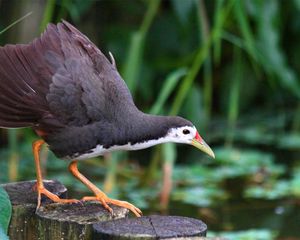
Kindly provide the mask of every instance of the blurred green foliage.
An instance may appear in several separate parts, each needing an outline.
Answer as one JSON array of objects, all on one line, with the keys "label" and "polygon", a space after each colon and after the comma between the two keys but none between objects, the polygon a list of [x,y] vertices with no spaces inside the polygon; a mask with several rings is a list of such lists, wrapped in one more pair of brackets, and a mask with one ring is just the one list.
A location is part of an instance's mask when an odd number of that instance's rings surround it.
[{"label": "blurred green foliage", "polygon": [[[96,43],[107,56],[109,51],[113,53],[122,76],[129,86],[138,107],[153,114],[180,115],[192,121],[204,138],[215,149],[216,161],[212,160],[188,146],[167,145],[137,152],[112,154],[103,161],[92,159],[80,164],[83,173],[112,196],[129,200],[151,214],[162,209],[159,195],[164,193],[163,175],[167,175],[164,166],[174,165],[171,173],[173,184],[169,213],[201,217],[212,230],[231,232],[219,234],[230,239],[273,239],[277,237],[300,237],[296,224],[300,221],[295,209],[299,204],[300,190],[300,100],[299,62],[300,40],[300,1],[260,0],[164,0],[114,0],[110,1],[48,0],[38,5],[33,1],[15,1],[0,0],[0,43],[24,42],[37,36],[49,22],[58,22],[62,18],[71,22]],[[30,143],[37,137],[28,129],[11,131],[1,130],[0,139],[0,182],[30,179],[35,176]],[[87,190],[66,173],[68,163],[56,159],[51,152],[48,157],[44,154],[45,177],[60,179],[73,192],[85,194]],[[258,209],[262,220],[255,223],[249,216]],[[37,25],[36,29],[32,27],[32,19]],[[287,209],[283,214],[277,209]],[[293,220],[287,224],[286,217]],[[29,31],[24,36],[24,29]],[[7,28],[12,23],[16,24]]]},{"label": "blurred green foliage", "polygon": [[277,234],[276,232],[265,229],[250,229],[250,230],[234,232],[235,233],[229,233],[225,232],[216,234],[214,233],[210,233],[209,232],[208,237],[220,237],[220,236],[226,239],[239,240],[254,240],[252,239],[259,240],[271,240],[276,238]]},{"label": "blurred green foliage", "polygon": [[9,239],[5,236],[8,231],[9,222],[11,217],[11,211],[12,207],[10,202],[9,197],[5,190],[0,186],[0,210],[1,214],[0,223],[0,236],[2,240]]}]

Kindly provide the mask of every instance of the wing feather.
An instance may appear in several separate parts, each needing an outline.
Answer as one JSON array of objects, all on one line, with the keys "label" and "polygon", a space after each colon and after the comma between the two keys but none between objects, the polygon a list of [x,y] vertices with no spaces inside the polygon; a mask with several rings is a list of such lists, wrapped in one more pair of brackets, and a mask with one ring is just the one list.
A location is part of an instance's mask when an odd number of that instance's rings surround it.
[{"label": "wing feather", "polygon": [[118,73],[114,65],[110,63],[104,55],[87,37],[66,21],[55,25],[49,24],[45,32],[38,38],[29,44],[7,45],[0,48],[0,127],[25,127],[29,126],[45,131],[72,126],[78,127],[100,121],[110,121],[115,115],[117,111],[125,111],[123,106],[134,105],[131,95],[126,85]]}]

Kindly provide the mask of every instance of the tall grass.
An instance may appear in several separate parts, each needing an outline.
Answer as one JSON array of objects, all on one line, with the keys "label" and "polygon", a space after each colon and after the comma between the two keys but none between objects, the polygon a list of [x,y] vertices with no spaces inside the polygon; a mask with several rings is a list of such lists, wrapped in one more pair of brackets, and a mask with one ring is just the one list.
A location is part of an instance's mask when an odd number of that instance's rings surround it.
[{"label": "tall grass", "polygon": [[133,33],[131,38],[128,55],[127,60],[124,66],[123,72],[123,76],[126,81],[129,88],[132,94],[134,95],[136,91],[137,83],[141,68],[145,42],[146,37],[152,22],[157,12],[161,0],[152,0],[147,2],[148,6],[143,20],[139,30]]},{"label": "tall grass", "polygon": [[[209,53],[205,62],[204,63],[204,69],[203,73],[204,87],[203,86],[204,98],[205,118],[207,118],[202,121],[206,123],[203,125],[207,125],[207,124],[210,120],[212,104],[212,96],[213,94],[212,89],[213,85],[212,80],[212,58],[210,53]],[[199,31],[199,35],[202,35],[202,41],[205,43],[208,39],[210,32],[210,25],[209,20],[207,16],[206,9],[204,1],[200,1],[200,5],[198,7],[198,17],[201,27]]]},{"label": "tall grass", "polygon": [[18,177],[18,171],[19,155],[18,150],[17,131],[19,131],[15,129],[11,129],[8,131],[8,135],[9,143],[8,141],[9,155],[9,165],[8,163],[9,169],[9,181],[13,182],[17,181]]},{"label": "tall grass", "polygon": [[54,12],[56,1],[57,0],[47,0],[47,2],[44,13],[42,21],[40,25],[40,32],[43,32],[49,22],[51,22],[53,18]]},{"label": "tall grass", "polygon": [[220,63],[221,57],[221,50],[222,30],[223,30],[222,23],[222,17],[221,19],[222,14],[221,13],[224,0],[216,0],[215,3],[215,11],[214,18],[215,28],[219,30],[216,30],[216,38],[213,45],[213,55],[214,61],[217,65]]},{"label": "tall grass", "polygon": [[178,91],[176,94],[174,102],[172,105],[170,113],[172,115],[177,115],[189,91],[192,86],[195,79],[201,67],[207,58],[212,42],[216,41],[219,31],[219,27],[223,25],[231,9],[234,4],[235,0],[232,0],[227,2],[227,4],[223,7],[219,13],[220,15],[220,22],[217,26],[213,28],[211,33],[205,42],[198,50],[191,66],[188,71],[187,75],[186,76],[181,83]]},{"label": "tall grass", "polygon": [[240,93],[240,86],[242,79],[242,72],[241,65],[243,64],[242,62],[240,48],[239,50],[236,46],[234,49],[235,69],[235,75],[230,79],[231,83],[230,82],[231,87],[229,90],[228,109],[228,113],[227,117],[228,123],[227,133],[226,140],[226,146],[231,147],[233,143],[233,138],[235,130],[236,123],[238,118],[239,109]]},{"label": "tall grass", "polygon": [[22,21],[26,18],[30,16],[32,13],[33,12],[30,12],[28,13],[22,17],[13,22],[2,30],[0,31],[0,35],[7,31],[8,30],[13,27],[18,23]]}]

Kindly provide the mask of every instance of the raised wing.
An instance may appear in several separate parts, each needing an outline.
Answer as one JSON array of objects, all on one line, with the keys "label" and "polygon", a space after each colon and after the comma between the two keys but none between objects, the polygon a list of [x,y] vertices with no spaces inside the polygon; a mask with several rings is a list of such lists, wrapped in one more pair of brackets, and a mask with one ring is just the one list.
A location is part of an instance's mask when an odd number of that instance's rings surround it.
[{"label": "raised wing", "polygon": [[109,121],[115,114],[114,106],[119,109],[124,105],[134,105],[129,91],[116,69],[90,40],[70,24],[65,21],[57,25],[49,24],[44,34],[39,38],[27,45],[8,45],[0,48],[0,127],[24,127],[31,126],[35,128],[48,131],[54,129],[67,126],[82,126],[105,119]]}]

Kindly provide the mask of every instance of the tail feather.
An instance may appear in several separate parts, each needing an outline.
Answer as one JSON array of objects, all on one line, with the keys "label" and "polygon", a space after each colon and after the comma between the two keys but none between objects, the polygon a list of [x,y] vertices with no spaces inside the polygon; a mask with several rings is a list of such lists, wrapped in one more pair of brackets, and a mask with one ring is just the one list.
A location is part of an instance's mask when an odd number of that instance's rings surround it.
[{"label": "tail feather", "polygon": [[0,127],[3,128],[17,128],[32,127],[33,125],[33,123],[31,122],[21,121],[23,122],[17,121],[12,121],[10,120],[8,121],[0,119]]},{"label": "tail feather", "polygon": [[2,105],[4,104],[0,103],[0,112],[3,113],[2,118],[5,118],[5,115],[3,114],[15,114],[21,116],[26,116],[30,115],[30,112],[29,112],[24,109],[17,107],[15,107],[13,108],[7,105]]},{"label": "tail feather", "polygon": [[[49,94],[53,81],[53,76],[64,68],[66,60],[88,55],[100,70],[100,66],[107,66],[101,62],[107,60],[97,47],[91,43],[88,39],[69,23],[64,21],[57,25],[49,24],[46,30],[41,36],[28,44],[6,45],[0,48],[0,127],[8,128],[27,127],[35,126],[37,128],[42,126],[53,129],[62,128],[69,119],[69,105],[61,110],[53,107],[53,103],[58,104],[61,102],[59,101],[47,101]],[[72,71],[71,77],[77,73]],[[61,84],[65,84],[63,80]]]},{"label": "tail feather", "polygon": [[45,112],[49,111],[46,98],[47,93],[51,82],[51,78],[55,69],[49,64],[45,58],[46,53],[52,51],[58,55],[60,51],[58,37],[59,37],[55,25],[49,24],[46,32],[39,38],[35,39],[32,43],[28,44],[7,45],[3,47],[0,47],[0,127],[9,128],[34,126]]}]

